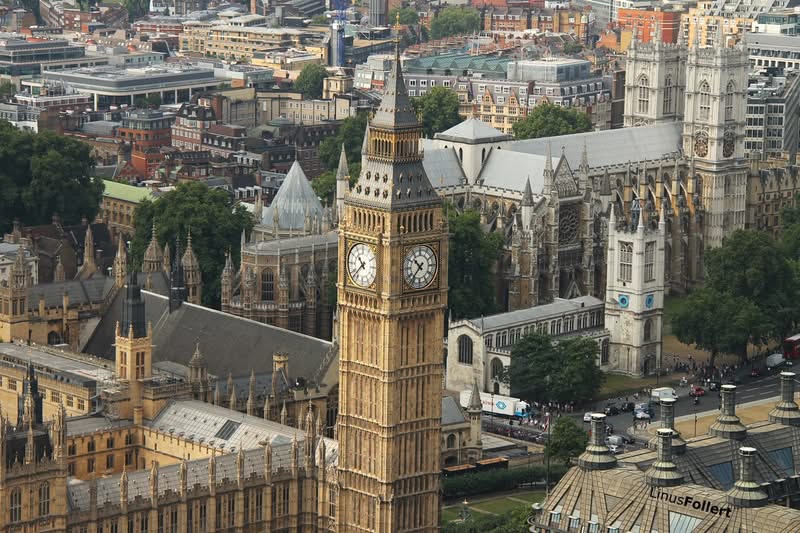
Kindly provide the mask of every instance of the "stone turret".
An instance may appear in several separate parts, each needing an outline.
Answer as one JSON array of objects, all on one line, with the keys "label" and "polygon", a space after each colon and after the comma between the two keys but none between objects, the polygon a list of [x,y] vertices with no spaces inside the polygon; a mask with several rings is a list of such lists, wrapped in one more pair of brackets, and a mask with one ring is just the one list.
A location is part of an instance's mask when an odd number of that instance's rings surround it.
[{"label": "stone turret", "polygon": [[255,404],[256,394],[256,379],[254,369],[251,369],[251,373],[249,381],[248,393],[248,397],[246,405],[246,413],[251,416],[255,416],[256,402]]},{"label": "stone turret", "polygon": [[800,410],[794,399],[794,382],[796,374],[792,372],[781,372],[780,377],[780,381],[781,399],[769,413],[769,421],[775,423],[794,426],[800,426]]},{"label": "stone turret", "polygon": [[201,305],[202,295],[202,273],[198,259],[193,249],[191,230],[189,230],[187,237],[187,246],[181,260],[184,272],[184,280],[186,291],[187,301],[197,305]]},{"label": "stone turret", "polygon": [[127,274],[127,252],[124,239],[120,234],[118,241],[118,248],[113,263],[113,273],[116,287],[121,289],[125,285]]},{"label": "stone turret", "polygon": [[762,491],[759,483],[755,481],[755,472],[754,463],[757,449],[749,447],[741,447],[739,450],[739,479],[735,482],[733,487],[727,492],[727,500],[730,505],[741,508],[752,508],[764,506],[768,503],[768,495]]},{"label": "stone turret", "polygon": [[87,225],[87,228],[84,241],[84,245],[83,264],[81,270],[81,276],[85,278],[92,276],[97,271],[97,267],[94,256],[95,251],[93,235],[91,225]]},{"label": "stone turret", "polygon": [[604,441],[606,433],[606,415],[599,413],[593,413],[591,416],[591,434],[589,442],[586,449],[578,458],[578,465],[585,470],[604,470],[612,468],[616,466],[617,460],[606,445]]},{"label": "stone turret", "polygon": [[192,388],[192,395],[194,399],[206,402],[210,401],[210,386],[208,376],[208,366],[207,361],[200,350],[198,341],[195,350],[188,364],[190,372],[190,384]]},{"label": "stone turret", "polygon": [[158,242],[155,221],[153,223],[150,242],[145,252],[142,267],[142,271],[149,274],[161,271],[163,267],[162,251]]}]

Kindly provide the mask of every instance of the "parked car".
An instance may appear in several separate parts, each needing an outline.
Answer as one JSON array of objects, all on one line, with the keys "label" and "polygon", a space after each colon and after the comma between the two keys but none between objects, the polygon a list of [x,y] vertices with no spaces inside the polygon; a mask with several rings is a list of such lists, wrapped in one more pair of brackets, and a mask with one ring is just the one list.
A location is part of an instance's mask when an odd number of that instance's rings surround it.
[{"label": "parked car", "polygon": [[706,392],[704,388],[696,385],[693,385],[690,390],[689,395],[692,396],[704,396]]},{"label": "parked car", "polygon": [[646,412],[650,417],[656,416],[652,406],[648,403],[638,403],[640,404],[636,404],[634,410],[637,411],[642,411]]},{"label": "parked car", "polygon": [[754,378],[762,376],[761,375],[761,370],[757,368],[753,368],[750,373],[750,376]]},{"label": "parked car", "polygon": [[620,411],[619,407],[615,404],[608,404],[604,409],[604,413],[608,416],[613,416],[617,415],[621,412]]},{"label": "parked car", "polygon": [[652,416],[647,412],[643,410],[637,410],[634,415],[637,420],[649,420]]},{"label": "parked car", "polygon": [[592,418],[592,412],[585,412],[583,416],[583,422],[591,422]]},{"label": "parked car", "polygon": [[625,412],[630,412],[634,411],[636,405],[632,402],[624,402],[619,407],[620,411]]},{"label": "parked car", "polygon": [[636,441],[633,437],[627,434],[622,434],[618,436],[622,438],[622,439],[625,444],[634,444]]}]

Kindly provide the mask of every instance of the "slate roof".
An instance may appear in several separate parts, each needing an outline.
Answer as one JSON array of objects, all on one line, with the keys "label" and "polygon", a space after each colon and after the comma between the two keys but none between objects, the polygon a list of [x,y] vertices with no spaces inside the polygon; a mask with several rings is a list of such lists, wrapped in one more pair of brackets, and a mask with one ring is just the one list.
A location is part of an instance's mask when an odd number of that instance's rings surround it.
[{"label": "slate roof", "polygon": [[[289,354],[289,373],[292,378],[303,377],[310,380],[324,363],[328,365],[335,364],[335,346],[330,342],[204,307],[184,302],[179,309],[169,313],[168,298],[143,290],[146,318],[153,326],[154,361],[172,361],[187,366],[198,342],[208,364],[209,372],[218,376],[227,376],[230,371],[235,376],[249,375],[252,368],[257,374],[272,373],[272,356],[275,351]],[[114,339],[116,322],[122,317],[123,291],[120,291],[99,324],[84,350],[89,353],[110,360],[114,359]]]},{"label": "slate roof", "polygon": [[274,213],[276,208],[278,211],[278,228],[284,230],[303,230],[307,213],[313,219],[315,215],[321,220],[323,215],[323,207],[299,163],[295,160],[280,188],[269,206],[265,208],[262,217],[262,224],[269,228],[273,227]]},{"label": "slate roof", "polygon": [[95,276],[87,279],[45,283],[31,286],[28,290],[28,310],[37,310],[40,298],[44,298],[46,307],[60,307],[63,303],[63,296],[66,292],[69,297],[69,306],[74,307],[82,305],[102,303],[113,289],[114,285],[114,279],[104,276]]},{"label": "slate roof", "polygon": [[461,424],[467,422],[466,418],[456,399],[452,396],[444,395],[442,398],[442,426]]},{"label": "slate roof", "polygon": [[[150,424],[154,429],[169,430],[198,442],[208,443],[212,440],[217,448],[224,449],[225,454],[216,457],[216,484],[226,480],[237,480],[236,464],[238,447],[242,445],[244,458],[244,477],[264,475],[264,449],[260,443],[270,440],[272,450],[272,470],[289,469],[292,463],[292,441],[296,435],[299,463],[303,465],[304,433],[296,429],[198,401],[172,400]],[[67,490],[70,511],[89,511],[91,482],[70,478]],[[128,479],[128,501],[133,504],[137,497],[150,499],[150,468],[127,473]],[[190,491],[195,485],[207,488],[209,481],[209,459],[204,458],[186,462],[187,486]],[[112,503],[118,504],[120,496],[120,474],[96,480],[98,504]],[[180,475],[181,463],[160,467],[157,471],[159,496],[170,491],[178,492],[180,487]],[[314,444],[315,456],[319,458],[321,441],[325,442],[325,466],[335,465],[338,460],[338,442],[324,437]],[[216,436],[225,423],[229,429],[235,426],[233,433],[226,432],[227,438]]]},{"label": "slate roof", "polygon": [[576,311],[582,308],[603,307],[603,301],[593,296],[583,296],[573,299],[557,299],[551,303],[514,311],[469,320],[476,326],[486,331],[513,326],[551,317],[558,317],[564,314]]},{"label": "slate roof", "polygon": [[[502,152],[518,152],[543,156],[547,154],[549,142],[555,155],[564,146],[564,154],[569,161],[580,162],[584,143],[586,143],[589,164],[593,168],[616,165],[629,161],[657,160],[669,155],[675,155],[681,152],[681,122],[672,122],[663,124],[566,135],[562,136],[514,141]],[[525,184],[519,183],[515,188],[522,190]],[[535,192],[537,192],[536,184],[532,184]]]},{"label": "slate roof", "polygon": [[436,188],[460,185],[464,183],[465,176],[457,155],[453,147],[447,148],[435,148],[425,149],[423,162],[423,166],[428,177],[432,185]]},{"label": "slate roof", "polygon": [[511,136],[503,133],[475,117],[471,117],[466,120],[458,124],[443,132],[436,133],[434,138],[439,139],[470,144],[474,144],[490,142],[498,142],[510,140]]},{"label": "slate roof", "polygon": [[320,234],[314,234],[290,238],[246,243],[243,250],[247,253],[263,253],[275,252],[276,254],[282,251],[284,253],[295,250],[304,251],[310,250],[313,245],[318,253],[324,254],[325,247],[338,243],[338,233],[336,230]]},{"label": "slate roof", "polygon": [[[492,150],[486,160],[477,181],[486,186],[500,188],[524,193],[526,181],[530,181],[534,194],[541,194],[544,187],[543,173],[546,165],[546,155],[542,155],[504,150]],[[559,157],[551,157],[553,168],[557,166]]]},{"label": "slate roof", "polygon": [[56,356],[36,346],[31,347],[14,343],[0,343],[0,364],[11,367],[24,368],[28,363],[32,363],[38,375],[57,376],[60,381],[90,387],[99,382],[110,381],[114,378],[114,370],[109,363],[105,369],[102,360],[98,361],[99,364],[77,358],[62,357]]},{"label": "slate roof", "polygon": [[400,62],[399,53],[396,52],[394,61],[385,82],[383,97],[371,121],[372,126],[383,128],[415,128],[420,125],[410,100],[403,78]]}]

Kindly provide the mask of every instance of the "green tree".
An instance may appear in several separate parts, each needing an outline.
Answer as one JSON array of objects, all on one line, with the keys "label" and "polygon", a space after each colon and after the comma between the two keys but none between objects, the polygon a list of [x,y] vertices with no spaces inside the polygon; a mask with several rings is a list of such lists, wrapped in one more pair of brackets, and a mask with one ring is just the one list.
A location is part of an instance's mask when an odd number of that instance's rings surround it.
[{"label": "green tree", "polygon": [[569,465],[571,459],[581,454],[586,448],[589,436],[586,431],[579,427],[573,418],[569,417],[559,417],[554,423],[545,449],[545,453],[555,460],[562,461],[564,465]]},{"label": "green tree", "polygon": [[573,337],[564,339],[556,344],[548,334],[533,332],[520,339],[511,349],[511,365],[505,373],[504,381],[511,382],[513,395],[540,401],[577,402],[591,400],[602,385],[605,376],[597,366],[598,344],[590,337]]},{"label": "green tree", "polygon": [[97,215],[102,198],[103,181],[91,177],[95,163],[88,145],[72,138],[45,131],[37,134],[20,131],[7,122],[0,122],[0,231],[7,231],[16,217],[25,225],[35,225],[48,223],[54,213],[58,213],[65,224],[78,224],[84,215],[91,221]]},{"label": "green tree", "polygon": [[448,208],[450,236],[448,271],[450,289],[448,295],[449,311],[455,319],[491,314],[496,311],[494,279],[492,272],[499,257],[503,244],[503,237],[497,233],[485,233],[481,227],[479,212],[468,210],[459,215],[454,209]]},{"label": "green tree", "polygon": [[304,97],[312,99],[322,98],[324,78],[328,77],[328,72],[324,66],[317,64],[309,64],[304,66],[294,83],[294,88],[302,93]]},{"label": "green tree", "polygon": [[794,201],[795,205],[783,207],[780,214],[781,218],[781,224],[784,228],[795,225],[800,224],[800,194],[795,196]]},{"label": "green tree", "polygon": [[563,47],[563,51],[565,55],[571,55],[580,53],[584,49],[582,44],[575,42],[570,43],[566,43]]},{"label": "green tree", "polygon": [[14,96],[17,92],[17,88],[15,84],[9,81],[2,81],[0,84],[0,97],[10,98]]},{"label": "green tree", "polygon": [[361,151],[364,137],[368,122],[368,117],[367,113],[360,113],[354,117],[349,117],[344,120],[336,135],[325,139],[320,145],[318,153],[320,159],[324,164],[328,170],[337,170],[342,144],[344,144],[348,162],[351,166],[351,176],[358,175],[353,170],[353,165],[358,163],[360,169]]},{"label": "green tree", "polygon": [[481,20],[480,14],[476,9],[463,7],[446,7],[433,20],[430,25],[430,29],[431,37],[435,39],[456,35],[472,33],[480,30]]},{"label": "green tree", "polygon": [[461,522],[452,521],[444,524],[442,528],[442,533],[528,533],[530,526],[526,523],[530,513],[529,505],[525,504],[501,514],[489,515],[473,513],[467,521]]},{"label": "green tree", "polygon": [[525,139],[557,136],[590,131],[593,127],[587,114],[572,108],[561,107],[546,103],[538,104],[527,117],[513,124],[513,132],[516,139]]},{"label": "green tree", "polygon": [[129,16],[129,20],[132,22],[146,15],[149,9],[149,0],[124,0],[123,4],[128,12]]},{"label": "green tree", "polygon": [[419,24],[419,16],[416,10],[410,7],[402,7],[400,8],[394,8],[389,11],[387,19],[391,24],[395,24],[399,12],[399,20],[401,25],[405,25],[407,26]]},{"label": "green tree", "polygon": [[253,218],[240,204],[234,208],[230,196],[223,190],[209,188],[202,183],[192,182],[181,184],[154,201],[145,200],[136,209],[134,215],[135,234],[132,244],[132,264],[140,265],[151,236],[151,230],[154,220],[160,245],[170,242],[170,249],[175,250],[174,241],[179,237],[184,246],[187,234],[191,230],[193,248],[201,265],[203,285],[203,304],[210,307],[218,307],[220,302],[220,278],[225,262],[225,254],[229,248],[238,264],[240,251],[238,245],[243,228],[249,232],[253,225]]},{"label": "green tree", "polygon": [[771,327],[767,317],[751,300],[738,296],[734,296],[726,291],[719,291],[708,286],[695,292],[683,301],[673,314],[671,325],[674,333],[681,342],[694,345],[699,348],[710,352],[710,362],[713,366],[718,353],[730,353],[739,355],[742,360],[746,359],[748,343],[760,344],[768,337]]},{"label": "green tree", "polygon": [[[781,250],[781,246],[773,240],[770,235],[760,231],[748,230],[738,230],[727,238],[720,247],[708,251],[706,257],[706,286],[719,293],[728,292],[735,298],[742,298],[756,306],[764,317],[768,317],[771,324],[769,336],[781,340],[791,333],[795,327],[797,318],[800,314],[800,306],[797,302],[797,284],[793,269]],[[754,340],[765,334],[759,329],[749,331]]]},{"label": "green tree", "polygon": [[462,121],[459,112],[459,102],[456,93],[445,87],[436,86],[421,97],[412,98],[412,104],[416,113],[421,119],[425,136],[431,138],[437,133],[446,130]]},{"label": "green tree", "polygon": [[329,21],[328,17],[327,16],[323,14],[319,14],[312,17],[312,24],[315,25],[327,25]]},{"label": "green tree", "polygon": [[[314,191],[321,200],[329,205],[333,205],[336,189],[336,171],[327,171],[314,179],[311,184]],[[349,165],[350,179],[348,184],[352,187],[357,180],[360,167],[360,163],[354,163]]]}]

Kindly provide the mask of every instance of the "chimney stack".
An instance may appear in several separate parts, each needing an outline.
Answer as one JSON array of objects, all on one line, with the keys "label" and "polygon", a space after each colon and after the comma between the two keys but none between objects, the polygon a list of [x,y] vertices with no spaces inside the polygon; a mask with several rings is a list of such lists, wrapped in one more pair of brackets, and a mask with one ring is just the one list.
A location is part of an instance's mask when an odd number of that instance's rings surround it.
[{"label": "chimney stack", "polygon": [[733,487],[727,492],[727,500],[730,505],[742,508],[751,508],[764,506],[767,502],[768,498],[767,494],[762,491],[759,484],[755,480],[754,464],[756,449],[749,447],[742,447],[739,449],[740,469],[740,474],[739,479],[735,482]]},{"label": "chimney stack", "polygon": [[585,470],[604,470],[612,468],[617,465],[617,460],[605,444],[606,424],[606,415],[601,413],[593,413],[591,417],[591,436],[585,452],[580,455],[578,459],[578,465]]},{"label": "chimney stack", "polygon": [[794,399],[794,381],[796,374],[792,372],[781,372],[780,377],[780,382],[781,398],[769,414],[769,422],[794,426],[800,426],[800,409]]},{"label": "chimney stack", "polygon": [[670,487],[678,485],[682,483],[684,478],[677,466],[673,461],[673,440],[675,433],[671,428],[661,428],[657,430],[657,459],[649,469],[645,472],[645,478],[649,485],[656,487]]},{"label": "chimney stack", "polygon": [[[674,426],[674,407],[677,400],[673,398],[663,398],[660,400],[661,426],[662,429],[668,429],[672,431],[672,440],[671,444],[672,452],[677,455],[682,455],[686,449],[686,442],[680,436]],[[658,449],[660,445],[660,437],[657,435],[648,442],[648,447],[652,449]]]},{"label": "chimney stack", "polygon": [[747,431],[745,426],[741,422],[735,411],[735,397],[736,385],[722,385],[721,390],[721,402],[720,413],[715,421],[709,428],[709,434],[722,438],[729,439],[743,440],[746,436]]}]

